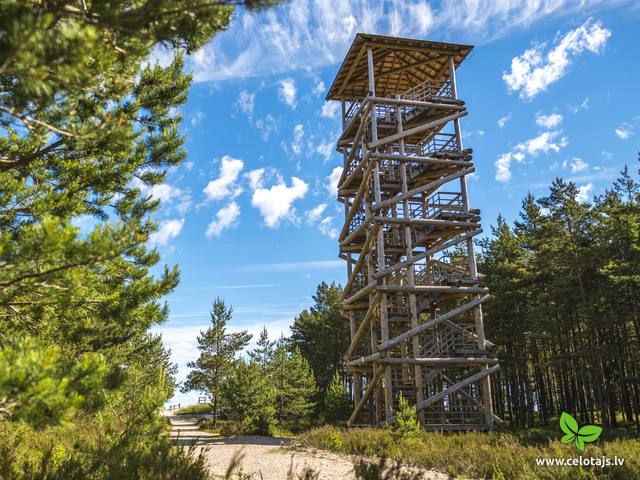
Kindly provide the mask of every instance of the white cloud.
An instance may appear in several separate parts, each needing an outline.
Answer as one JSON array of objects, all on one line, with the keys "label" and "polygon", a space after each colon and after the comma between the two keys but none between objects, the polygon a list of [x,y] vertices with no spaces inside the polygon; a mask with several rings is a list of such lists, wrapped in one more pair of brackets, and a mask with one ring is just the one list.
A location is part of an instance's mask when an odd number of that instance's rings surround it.
[{"label": "white cloud", "polygon": [[627,123],[622,123],[619,127],[615,129],[615,133],[618,138],[625,140],[629,138],[634,134],[633,129],[631,125]]},{"label": "white cloud", "polygon": [[233,188],[238,177],[244,166],[242,161],[226,155],[222,158],[219,177],[215,180],[210,181],[203,191],[209,200],[219,200],[232,195],[234,195],[239,192]]},{"label": "white cloud", "polygon": [[589,97],[586,97],[580,104],[568,107],[571,112],[571,113],[575,114],[583,110],[587,110],[589,107]]},{"label": "white cloud", "polygon": [[255,94],[251,93],[246,90],[242,90],[239,94],[237,101],[237,104],[243,114],[244,113],[247,117],[251,118],[254,110],[255,102]]},{"label": "white cloud", "polygon": [[305,261],[297,262],[289,262],[279,263],[261,264],[240,266],[237,271],[250,273],[257,272],[286,272],[306,270],[317,270],[326,269],[345,268],[345,262],[338,259],[333,260]]},{"label": "white cloud", "polygon": [[319,230],[325,235],[332,239],[336,239],[338,236],[338,232],[337,228],[333,224],[333,217],[327,216],[321,220],[318,226]]},{"label": "white cloud", "polygon": [[205,116],[206,116],[204,112],[203,112],[199,110],[195,112],[191,115],[191,117],[190,122],[193,127],[197,126],[201,124],[202,120],[204,120]]},{"label": "white cloud", "polygon": [[340,103],[333,101],[323,103],[321,110],[321,116],[325,118],[330,118],[332,119],[337,117],[338,112],[340,109]]},{"label": "white cloud", "polygon": [[538,114],[535,119],[536,124],[547,129],[552,129],[558,126],[563,120],[563,115],[556,113],[547,115]]},{"label": "white cloud", "polygon": [[571,169],[572,173],[577,173],[586,170],[589,166],[587,162],[586,162],[582,159],[578,157],[574,157],[569,164]]},{"label": "white cloud", "polygon": [[183,228],[184,223],[184,219],[173,219],[161,222],[157,231],[151,234],[149,239],[151,244],[155,246],[164,246],[168,244],[169,240],[178,236]]},{"label": "white cloud", "polygon": [[540,153],[549,153],[550,151],[559,152],[560,150],[568,145],[568,141],[567,137],[561,137],[556,143],[555,138],[560,135],[561,131],[555,130],[557,131],[546,131],[535,137],[519,144],[518,144],[515,149],[531,155],[536,155]]},{"label": "white cloud", "polygon": [[260,132],[261,137],[264,141],[268,141],[270,136],[272,132],[277,131],[277,126],[275,118],[271,114],[267,114],[267,116],[263,119],[257,119],[255,124]]},{"label": "white cloud", "polygon": [[503,183],[510,181],[512,177],[510,166],[514,160],[520,163],[524,161],[527,155],[536,156],[541,153],[558,152],[563,148],[568,145],[568,140],[565,136],[555,140],[560,135],[561,131],[557,130],[555,131],[546,131],[535,137],[519,143],[514,147],[512,151],[500,155],[494,164],[496,168],[496,180]]},{"label": "white cloud", "polygon": [[237,225],[237,221],[240,215],[240,209],[236,202],[231,202],[228,206],[221,208],[216,214],[215,219],[210,222],[206,231],[206,237],[209,238],[220,236],[223,231],[234,227]]},{"label": "white cloud", "polygon": [[576,195],[576,200],[581,203],[588,202],[591,198],[594,187],[593,183],[589,182],[588,184],[578,187],[578,192]]},{"label": "white cloud", "polygon": [[143,195],[151,197],[154,200],[159,200],[164,207],[171,205],[176,205],[177,210],[182,214],[184,214],[190,210],[192,201],[190,192],[169,184],[164,183],[153,185],[148,185],[136,178],[133,182],[133,186],[139,189]]},{"label": "white cloud", "polygon": [[304,69],[308,70],[336,64],[342,60],[356,32],[364,32],[422,38],[426,37],[449,39],[457,42],[479,44],[509,35],[513,31],[521,32],[541,21],[564,18],[572,14],[594,14],[599,11],[616,9],[627,12],[638,0],[530,0],[522,1],[494,0],[452,1],[432,2],[425,0],[374,2],[370,0],[325,0],[313,2],[309,0],[292,0],[284,4],[259,13],[243,9],[236,10],[231,27],[219,34],[207,45],[188,59],[187,66],[193,73],[195,82],[231,80]]},{"label": "white cloud", "polygon": [[546,90],[553,83],[565,76],[571,64],[574,57],[586,51],[598,54],[603,51],[608,39],[611,35],[611,31],[603,27],[600,22],[593,22],[590,18],[582,25],[564,35],[553,48],[547,51],[545,44],[535,45],[527,50],[523,54],[512,59],[511,69],[510,73],[504,72],[502,77],[511,91],[518,92],[522,99],[531,99],[541,92]]},{"label": "white cloud", "polygon": [[497,124],[499,128],[503,128],[512,118],[512,114],[511,112],[503,116],[498,119]]},{"label": "white cloud", "polygon": [[315,150],[319,154],[323,157],[325,162],[330,159],[334,151],[334,142],[330,141],[326,142],[322,142],[318,144]]},{"label": "white cloud", "polygon": [[265,172],[265,168],[255,169],[247,172],[246,176],[249,180],[251,189],[254,190],[262,186],[262,182]]},{"label": "white cloud", "polygon": [[336,239],[338,235],[338,230],[333,224],[334,217],[330,216],[325,216],[323,219],[323,214],[327,208],[327,204],[323,203],[306,212],[306,223],[310,225],[314,225],[318,227],[319,231],[330,238]]},{"label": "white cloud", "polygon": [[295,109],[297,104],[296,95],[296,89],[295,80],[292,78],[288,78],[279,82],[280,86],[278,92],[280,100],[291,108]]},{"label": "white cloud", "polygon": [[277,228],[282,220],[286,219],[290,221],[295,221],[295,208],[292,206],[295,201],[304,197],[308,190],[308,185],[302,180],[296,177],[292,177],[292,182],[291,186],[287,186],[285,182],[281,181],[269,188],[260,187],[254,190],[252,198],[252,205],[260,211],[266,225],[271,228]]},{"label": "white cloud", "polygon": [[318,80],[312,91],[315,96],[320,96],[324,94],[326,90],[326,86],[322,80]]},{"label": "white cloud", "polygon": [[333,169],[331,173],[327,178],[326,188],[330,195],[333,197],[337,196],[338,184],[340,178],[342,174],[343,167],[338,166]]},{"label": "white cloud", "polygon": [[293,133],[293,141],[291,145],[292,150],[295,155],[299,155],[302,151],[303,146],[304,128],[302,124],[298,124],[294,126]]},{"label": "white cloud", "polygon": [[323,203],[308,211],[306,214],[307,221],[312,224],[316,222],[321,216],[322,214],[325,210],[328,204],[324,203]]}]

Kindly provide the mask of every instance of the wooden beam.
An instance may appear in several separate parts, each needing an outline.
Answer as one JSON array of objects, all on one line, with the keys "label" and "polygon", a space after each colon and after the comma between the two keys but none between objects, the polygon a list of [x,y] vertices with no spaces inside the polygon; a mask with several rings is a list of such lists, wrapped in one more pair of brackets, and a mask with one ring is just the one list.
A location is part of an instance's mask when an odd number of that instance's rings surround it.
[{"label": "wooden beam", "polygon": [[373,377],[365,393],[361,399],[356,405],[347,423],[348,426],[351,427],[356,419],[358,415],[364,406],[368,401],[373,393],[382,376],[384,369],[382,366],[379,366],[375,372]]},{"label": "wooden beam", "polygon": [[401,269],[427,257],[458,244],[465,240],[481,233],[482,233],[482,228],[472,232],[468,232],[461,236],[449,240],[438,246],[414,256],[409,257],[406,261],[399,262],[381,271],[374,273],[374,278],[381,278],[393,272]]},{"label": "wooden beam", "polygon": [[488,294],[484,296],[473,300],[442,315],[434,318],[407,331],[389,340],[378,345],[378,350],[386,350],[401,343],[426,330],[431,328],[444,321],[455,317],[460,314],[470,310],[483,303],[492,297]]},{"label": "wooden beam", "polygon": [[367,146],[371,149],[374,149],[386,144],[398,141],[398,140],[432,129],[441,125],[444,125],[450,121],[454,120],[467,115],[466,107],[465,109],[456,113],[414,127],[399,133],[393,134],[373,142]]},{"label": "wooden beam", "polygon": [[365,333],[372,318],[374,314],[381,296],[381,295],[378,291],[375,295],[373,302],[371,302],[367,311],[363,319],[356,332],[352,337],[351,342],[344,356],[345,361],[349,362],[354,351],[361,339]]},{"label": "wooden beam", "polygon": [[379,204],[373,205],[372,210],[376,211],[402,201],[406,198],[410,198],[419,193],[429,192],[433,191],[442,185],[456,179],[474,172],[476,167],[471,167],[466,169],[462,169],[452,174],[444,176],[437,180],[431,182],[414,188],[405,193],[402,193],[381,202]]},{"label": "wooden beam", "polygon": [[344,299],[350,291],[352,287],[353,283],[355,279],[355,275],[362,267],[364,260],[369,249],[377,233],[377,229],[381,227],[378,223],[374,228],[369,238],[365,242],[363,246],[357,261],[355,263],[353,270],[343,291],[340,298]]},{"label": "wooden beam", "polygon": [[432,357],[428,358],[424,357],[414,358],[401,358],[389,357],[387,358],[382,358],[378,361],[382,363],[395,364],[406,364],[435,365],[477,365],[475,364],[484,365],[494,365],[498,363],[498,359],[494,358],[476,358],[454,357]]},{"label": "wooden beam", "polygon": [[356,301],[371,292],[376,288],[377,284],[376,282],[372,282],[344,301],[345,304],[350,304]]},{"label": "wooden beam", "polygon": [[404,99],[398,99],[383,97],[373,97],[369,100],[376,104],[388,104],[395,105],[412,106],[424,108],[433,108],[453,110],[462,111],[466,110],[464,103],[459,103],[457,104],[453,102],[450,103],[412,100]]},{"label": "wooden beam", "polygon": [[[417,402],[415,406],[417,410],[421,410],[455,392],[468,385],[479,381],[498,371],[500,368],[499,364],[492,367],[481,371],[455,384],[420,402]],[[385,423],[389,423],[395,421],[395,415],[386,418]]]}]

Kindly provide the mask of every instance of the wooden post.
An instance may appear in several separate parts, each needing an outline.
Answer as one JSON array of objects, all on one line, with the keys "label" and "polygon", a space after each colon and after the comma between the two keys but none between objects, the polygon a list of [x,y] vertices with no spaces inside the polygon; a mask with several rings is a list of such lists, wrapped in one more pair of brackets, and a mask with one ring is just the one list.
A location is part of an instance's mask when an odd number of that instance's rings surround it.
[{"label": "wooden post", "polygon": [[[489,375],[483,377],[481,386],[485,416],[485,420],[488,426],[492,427],[494,423],[492,403],[491,386]],[[474,310],[474,321],[478,338],[477,342],[478,348],[485,349],[485,339],[482,306],[478,305]],[[474,249],[473,238],[467,239],[467,253],[470,274],[473,280],[477,280],[477,266]],[[469,214],[469,200],[466,175],[459,178],[464,212]],[[456,100],[458,97],[454,57],[450,57],[449,67],[452,95]],[[463,149],[460,121],[459,118],[454,121],[455,134],[459,150]],[[485,369],[490,368],[486,364]]]}]

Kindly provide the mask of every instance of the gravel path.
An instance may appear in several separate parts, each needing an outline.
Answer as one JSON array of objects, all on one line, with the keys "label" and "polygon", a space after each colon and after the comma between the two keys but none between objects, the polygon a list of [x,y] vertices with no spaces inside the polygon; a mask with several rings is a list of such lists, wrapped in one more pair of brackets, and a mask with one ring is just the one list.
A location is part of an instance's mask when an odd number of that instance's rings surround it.
[{"label": "gravel path", "polygon": [[[287,448],[291,440],[286,438],[277,438],[257,436],[240,436],[225,438],[198,429],[197,417],[176,416],[168,415],[172,425],[172,437],[177,444],[184,447],[194,445],[195,453],[203,452],[212,475],[223,476],[234,457],[242,455],[240,463],[243,473],[253,475],[256,480],[286,480],[290,478],[296,479],[307,467],[319,472],[318,480],[356,480],[352,463],[356,458],[342,456],[327,452],[312,450],[294,450]],[[449,476],[437,472],[425,471],[421,479],[426,480],[446,480]],[[289,476],[290,471],[294,472],[294,477]]]}]

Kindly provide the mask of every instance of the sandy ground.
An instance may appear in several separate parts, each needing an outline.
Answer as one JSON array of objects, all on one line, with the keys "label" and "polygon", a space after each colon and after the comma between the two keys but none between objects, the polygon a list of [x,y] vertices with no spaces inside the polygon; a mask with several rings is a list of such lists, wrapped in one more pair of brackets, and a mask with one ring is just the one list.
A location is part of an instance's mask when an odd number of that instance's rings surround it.
[{"label": "sandy ground", "polygon": [[[186,448],[192,444],[196,454],[202,451],[212,474],[223,476],[234,457],[241,455],[240,465],[244,474],[252,474],[256,480],[282,480],[304,478],[301,474],[309,467],[319,473],[317,480],[356,480],[353,467],[354,458],[342,456],[323,451],[291,449],[287,448],[291,439],[254,436],[241,436],[226,438],[198,430],[197,417],[174,416],[168,415],[173,427],[171,435],[177,444]],[[423,471],[420,478],[424,480],[444,480],[449,478],[446,474],[430,471]],[[293,476],[288,472],[294,472]]]}]

